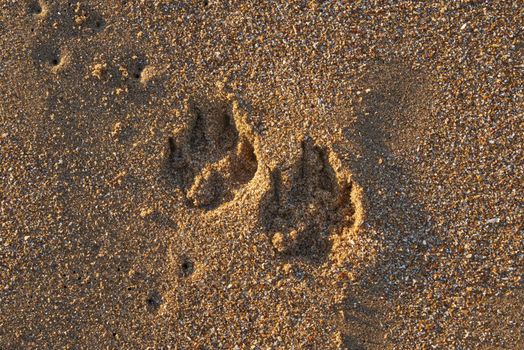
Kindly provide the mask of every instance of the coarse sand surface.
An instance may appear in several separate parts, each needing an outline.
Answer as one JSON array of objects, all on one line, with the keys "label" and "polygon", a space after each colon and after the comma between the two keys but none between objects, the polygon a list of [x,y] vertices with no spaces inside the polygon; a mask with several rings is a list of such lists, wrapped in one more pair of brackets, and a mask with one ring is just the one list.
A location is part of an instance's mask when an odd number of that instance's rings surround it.
[{"label": "coarse sand surface", "polygon": [[524,130],[524,1],[373,1],[299,0],[288,1],[156,0],[0,0],[0,349],[524,349]]}]

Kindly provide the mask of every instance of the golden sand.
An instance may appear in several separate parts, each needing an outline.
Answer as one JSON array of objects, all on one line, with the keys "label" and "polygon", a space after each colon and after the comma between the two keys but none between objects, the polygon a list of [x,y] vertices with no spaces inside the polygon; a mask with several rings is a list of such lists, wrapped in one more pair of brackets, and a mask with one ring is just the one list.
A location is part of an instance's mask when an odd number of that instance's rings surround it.
[{"label": "golden sand", "polygon": [[524,349],[523,237],[524,119],[524,3],[520,1],[393,2],[389,1],[182,1],[164,0],[102,1],[0,0],[0,335],[1,349]]}]

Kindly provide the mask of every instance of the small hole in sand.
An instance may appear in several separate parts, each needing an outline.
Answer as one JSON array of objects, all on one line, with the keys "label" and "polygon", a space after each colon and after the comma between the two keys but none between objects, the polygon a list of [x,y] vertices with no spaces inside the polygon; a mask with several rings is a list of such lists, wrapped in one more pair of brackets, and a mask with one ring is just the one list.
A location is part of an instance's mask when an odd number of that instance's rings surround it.
[{"label": "small hole in sand", "polygon": [[30,4],[28,8],[30,14],[38,15],[42,13],[43,10],[41,5],[36,1]]},{"label": "small hole in sand", "polygon": [[151,292],[146,300],[146,306],[148,311],[151,312],[156,312],[159,308],[163,301],[161,295],[156,291],[152,291],[154,292]]},{"label": "small hole in sand", "polygon": [[55,58],[51,60],[51,64],[54,66],[57,66],[59,64],[59,60],[56,58]]},{"label": "small hole in sand", "polygon": [[92,20],[91,18],[91,23],[90,27],[96,32],[100,32],[105,26],[105,22],[104,18],[97,14],[94,14]]},{"label": "small hole in sand", "polygon": [[185,256],[181,258],[180,267],[182,276],[186,277],[190,275],[194,272],[194,263],[187,257]]}]

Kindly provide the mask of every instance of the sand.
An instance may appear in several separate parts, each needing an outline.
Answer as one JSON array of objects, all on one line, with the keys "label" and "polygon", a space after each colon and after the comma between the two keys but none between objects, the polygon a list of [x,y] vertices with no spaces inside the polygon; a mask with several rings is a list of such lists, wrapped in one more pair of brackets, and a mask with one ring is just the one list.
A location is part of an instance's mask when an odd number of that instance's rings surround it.
[{"label": "sand", "polygon": [[1,0],[0,5],[0,333],[0,349],[524,349],[523,235],[524,121],[524,3],[518,1],[402,2],[380,1],[101,1]]}]

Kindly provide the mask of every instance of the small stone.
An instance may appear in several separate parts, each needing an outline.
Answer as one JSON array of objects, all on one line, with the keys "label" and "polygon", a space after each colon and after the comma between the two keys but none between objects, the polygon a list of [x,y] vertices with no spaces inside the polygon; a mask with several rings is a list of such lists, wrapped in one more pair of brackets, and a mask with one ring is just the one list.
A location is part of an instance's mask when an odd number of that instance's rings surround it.
[{"label": "small stone", "polygon": [[114,137],[118,135],[121,131],[122,129],[121,122],[116,122],[118,123],[115,123],[111,132],[111,135]]},{"label": "small stone", "polygon": [[278,232],[273,235],[272,240],[273,247],[278,251],[280,252],[284,251],[285,247],[284,241],[284,237],[282,233],[280,232]]},{"label": "small stone", "polygon": [[153,209],[151,208],[145,208],[141,210],[140,215],[143,219],[144,218],[152,214],[153,213]]},{"label": "small stone", "polygon": [[99,79],[101,79],[107,67],[107,64],[103,64],[99,63],[94,65],[91,74],[94,76]]},{"label": "small stone", "polygon": [[87,17],[84,15],[77,15],[79,16],[75,16],[75,24],[80,25],[81,25],[87,21]]},{"label": "small stone", "polygon": [[129,72],[128,71],[125,67],[121,66],[118,68],[123,77],[127,77],[129,76]]}]

